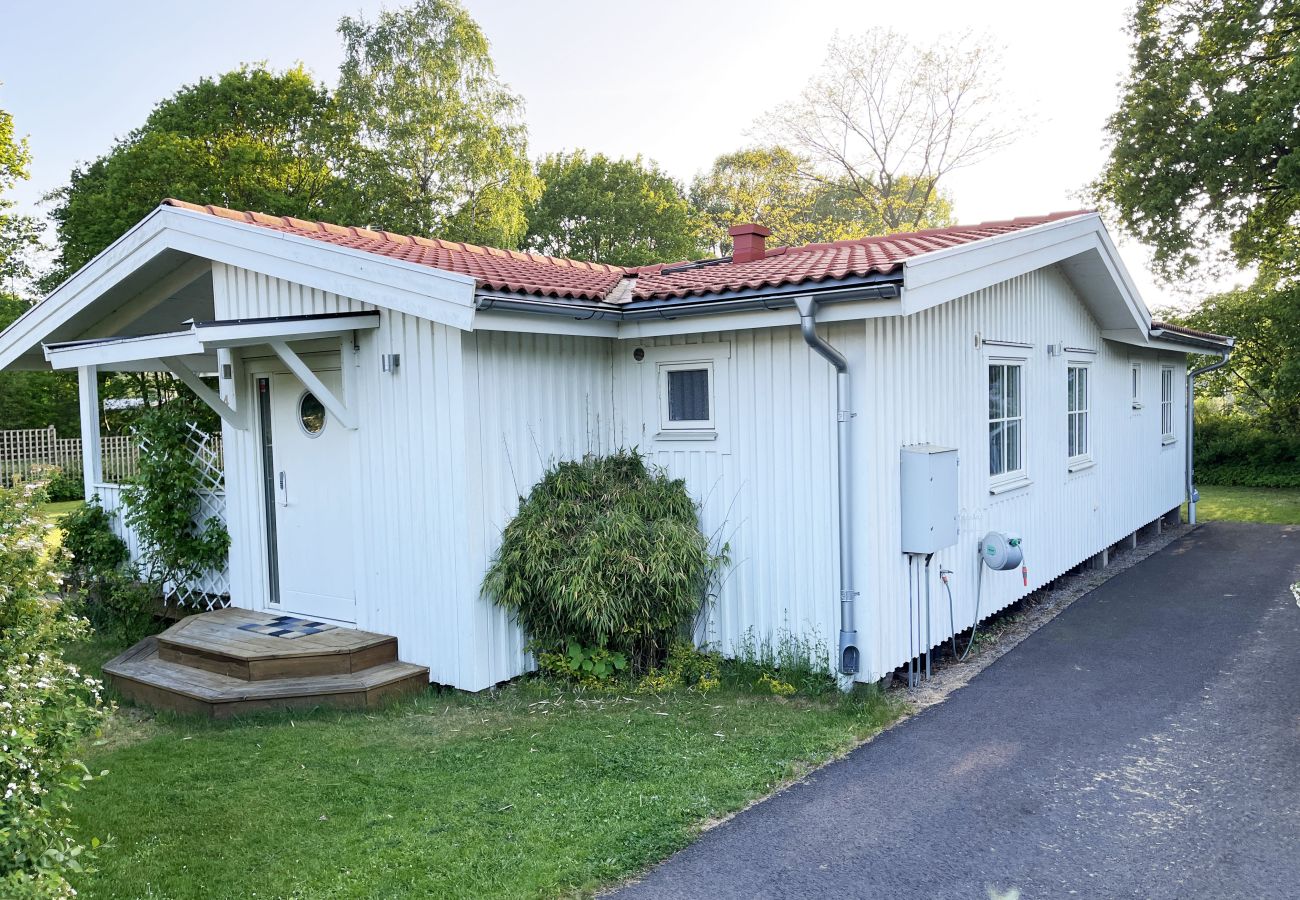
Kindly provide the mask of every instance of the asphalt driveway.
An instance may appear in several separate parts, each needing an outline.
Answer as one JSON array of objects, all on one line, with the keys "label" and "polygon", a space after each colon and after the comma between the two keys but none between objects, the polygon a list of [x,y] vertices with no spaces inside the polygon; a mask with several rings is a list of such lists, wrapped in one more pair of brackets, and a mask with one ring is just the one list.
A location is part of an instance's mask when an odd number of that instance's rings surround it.
[{"label": "asphalt driveway", "polygon": [[1198,529],[1086,595],[943,703],[928,709],[807,780],[715,829],[617,896],[626,897],[867,897],[983,898],[1017,889],[1020,897],[1277,898],[1300,897],[1300,612],[1287,586],[1300,579],[1300,528],[1212,522]]}]

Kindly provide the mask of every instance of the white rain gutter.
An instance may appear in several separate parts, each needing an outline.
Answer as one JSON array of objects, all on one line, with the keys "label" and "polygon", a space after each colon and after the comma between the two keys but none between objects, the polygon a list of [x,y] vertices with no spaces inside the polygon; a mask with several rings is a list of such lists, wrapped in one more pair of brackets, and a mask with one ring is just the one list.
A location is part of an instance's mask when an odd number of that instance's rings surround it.
[{"label": "white rain gutter", "polygon": [[850,375],[846,357],[817,333],[816,322],[817,299],[809,295],[793,298],[800,317],[801,332],[807,345],[828,361],[836,369],[837,417],[838,448],[837,456],[840,592],[839,670],[842,675],[851,676],[859,672],[860,658],[855,621],[855,600],[858,594],[854,587],[854,558],[852,537],[851,442]]}]

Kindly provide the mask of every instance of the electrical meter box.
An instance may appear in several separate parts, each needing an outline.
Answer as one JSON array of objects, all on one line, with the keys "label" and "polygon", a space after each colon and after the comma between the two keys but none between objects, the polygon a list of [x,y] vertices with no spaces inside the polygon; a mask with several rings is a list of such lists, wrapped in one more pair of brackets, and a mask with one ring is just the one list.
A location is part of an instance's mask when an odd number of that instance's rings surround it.
[{"label": "electrical meter box", "polygon": [[958,536],[958,455],[955,449],[928,444],[904,446],[901,453],[902,552],[907,553],[933,553],[956,544]]}]

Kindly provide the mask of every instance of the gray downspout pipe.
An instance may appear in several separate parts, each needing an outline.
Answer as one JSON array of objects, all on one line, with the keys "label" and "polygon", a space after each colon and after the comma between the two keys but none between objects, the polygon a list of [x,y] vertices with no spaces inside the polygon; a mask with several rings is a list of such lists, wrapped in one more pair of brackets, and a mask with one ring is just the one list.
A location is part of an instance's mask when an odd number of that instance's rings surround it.
[{"label": "gray downspout pipe", "polygon": [[860,659],[855,621],[854,601],[858,593],[854,588],[853,544],[852,540],[851,443],[850,379],[848,361],[842,353],[823,339],[817,332],[815,315],[817,304],[813,297],[801,296],[795,298],[802,335],[807,345],[830,363],[836,370],[837,418],[837,453],[840,595],[839,667],[840,674],[852,676],[859,671]]},{"label": "gray downspout pipe", "polygon": [[1188,524],[1196,524],[1196,506],[1199,496],[1194,484],[1193,443],[1194,445],[1194,381],[1197,376],[1211,372],[1223,367],[1228,363],[1232,350],[1224,351],[1220,361],[1192,370],[1187,374],[1186,383],[1187,400],[1186,407],[1186,490],[1188,502]]}]

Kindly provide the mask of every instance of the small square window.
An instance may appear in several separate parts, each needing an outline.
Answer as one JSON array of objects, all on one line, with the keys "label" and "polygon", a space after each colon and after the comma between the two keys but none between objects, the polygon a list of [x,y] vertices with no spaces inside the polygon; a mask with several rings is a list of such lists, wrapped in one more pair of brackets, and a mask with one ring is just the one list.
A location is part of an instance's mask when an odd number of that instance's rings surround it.
[{"label": "small square window", "polygon": [[670,422],[698,422],[710,420],[709,375],[707,368],[671,370],[667,372],[667,380],[669,415]]},{"label": "small square window", "polygon": [[715,426],[713,363],[709,361],[659,363],[659,383],[661,422],[661,430],[678,434],[712,432]]}]

